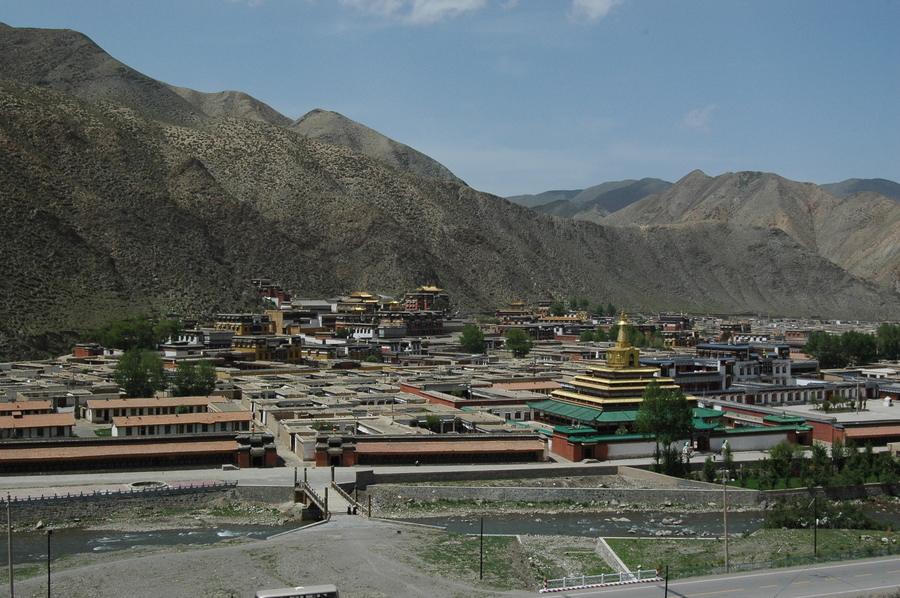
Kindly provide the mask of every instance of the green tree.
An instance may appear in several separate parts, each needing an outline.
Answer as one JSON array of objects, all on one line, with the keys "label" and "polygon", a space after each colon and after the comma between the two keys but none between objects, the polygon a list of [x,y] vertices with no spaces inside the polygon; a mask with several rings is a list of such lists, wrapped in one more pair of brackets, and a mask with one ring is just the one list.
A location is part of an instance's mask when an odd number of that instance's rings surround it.
[{"label": "green tree", "polygon": [[613,316],[617,315],[617,308],[610,301],[607,305],[606,311],[606,315],[609,316]]},{"label": "green tree", "polygon": [[579,342],[594,342],[595,338],[593,331],[589,330],[583,330],[579,336]]},{"label": "green tree", "polygon": [[129,319],[117,320],[100,329],[89,333],[85,336],[85,340],[98,343],[107,348],[117,348],[126,351],[133,349],[142,349],[155,350],[159,344],[178,334],[182,328],[180,321],[159,316],[140,313]]},{"label": "green tree", "polygon": [[473,324],[466,324],[461,332],[460,341],[463,351],[472,354],[484,353],[485,348],[484,335],[477,325]]},{"label": "green tree", "polygon": [[812,477],[812,481],[815,486],[823,486],[827,484],[828,480],[833,474],[833,469],[832,462],[828,454],[827,450],[823,445],[814,443],[811,449],[811,459],[810,466]]},{"label": "green tree", "polygon": [[441,429],[441,419],[437,416],[432,414],[428,414],[425,419],[425,427],[432,432],[436,433],[440,433]]},{"label": "green tree", "polygon": [[841,368],[845,367],[849,363],[844,356],[841,345],[840,338],[824,331],[819,331],[811,333],[804,348],[804,352],[819,361],[820,367],[824,369]]},{"label": "green tree", "polygon": [[560,301],[553,301],[549,308],[549,315],[556,317],[564,316],[567,312],[565,305]]},{"label": "green tree", "polygon": [[153,397],[156,391],[165,389],[167,385],[164,373],[164,365],[162,359],[156,352],[144,349],[130,349],[122,354],[113,370],[113,379],[129,398],[144,397]]},{"label": "green tree", "polygon": [[342,327],[336,329],[334,334],[336,338],[340,338],[345,339],[350,338],[353,334],[353,330],[348,327]]},{"label": "green tree", "polygon": [[879,357],[886,360],[896,360],[900,359],[900,326],[883,322],[876,331],[876,340]]},{"label": "green tree", "polygon": [[589,304],[590,304],[589,300],[585,298],[582,298],[578,300],[578,305],[579,309],[583,310],[587,310],[589,308]]},{"label": "green tree", "polygon": [[449,300],[445,297],[436,297],[433,302],[431,307],[433,311],[439,311],[443,312],[449,309],[450,305]]},{"label": "green tree", "polygon": [[653,332],[650,338],[647,343],[649,347],[659,349],[665,348],[665,339],[661,331],[657,331],[659,330]]},{"label": "green tree", "polygon": [[634,421],[634,428],[637,432],[654,439],[656,446],[654,456],[658,470],[661,456],[663,460],[662,472],[667,474],[680,473],[682,465],[680,451],[672,448],[672,444],[682,438],[689,437],[693,429],[692,410],[682,390],[670,390],[661,388],[655,379],[648,385],[643,394],[642,401]]},{"label": "green tree", "polygon": [[578,307],[578,299],[574,297],[569,299],[569,309],[573,311],[577,309]]},{"label": "green tree", "polygon": [[174,396],[209,396],[215,389],[217,374],[215,368],[207,360],[200,360],[196,363],[186,362],[181,362],[177,365],[172,385]]},{"label": "green tree", "polygon": [[[627,324],[627,335],[629,343],[633,346],[638,347],[644,347],[647,343],[647,339],[643,333],[638,329],[630,324]],[[617,324],[610,327],[608,335],[608,340],[617,340],[618,338],[619,325]]]},{"label": "green tree", "polygon": [[851,330],[844,333],[840,336],[842,352],[850,365],[857,366],[864,365],[875,361],[877,354],[877,345],[875,337],[873,335]]},{"label": "green tree", "polygon": [[520,328],[513,328],[506,331],[504,335],[506,348],[511,351],[514,357],[519,358],[525,357],[531,350],[534,346],[534,342],[530,336]]}]

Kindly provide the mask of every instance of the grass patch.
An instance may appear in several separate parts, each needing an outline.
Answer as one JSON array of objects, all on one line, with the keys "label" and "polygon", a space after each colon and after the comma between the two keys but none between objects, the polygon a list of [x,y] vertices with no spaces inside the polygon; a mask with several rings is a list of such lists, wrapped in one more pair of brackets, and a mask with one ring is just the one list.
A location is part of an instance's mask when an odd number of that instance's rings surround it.
[{"label": "grass patch", "polygon": [[99,428],[94,430],[94,434],[99,437],[111,437],[111,428]]},{"label": "grass patch", "polygon": [[[515,537],[501,536],[484,536],[483,576],[482,584],[499,590],[520,589],[530,589],[535,586],[531,579],[523,579],[522,566],[527,560],[523,549]],[[456,534],[440,534],[419,553],[419,557],[429,568],[439,571],[452,570],[455,575],[467,579],[478,580],[481,567],[480,552],[480,537]]]},{"label": "grass patch", "polygon": [[[28,563],[26,564],[14,565],[14,580],[23,580],[32,578],[42,574],[46,574],[46,564],[34,563]],[[0,584],[8,585],[9,579],[8,568],[4,567],[0,573]]]},{"label": "grass patch", "polygon": [[585,575],[595,575],[616,573],[595,551],[596,539],[590,538],[568,537],[562,544],[558,536],[523,536],[523,542],[533,568],[535,584],[540,584],[545,579],[555,579]]},{"label": "grass patch", "polygon": [[[693,570],[724,565],[724,541],[720,539],[610,539],[606,541],[629,568],[657,568],[663,571],[668,564],[671,577],[685,577],[693,575]],[[762,529],[743,537],[729,538],[729,564],[755,563],[813,556],[813,530]],[[872,531],[819,529],[817,538],[818,556],[827,560],[827,556],[842,553],[878,549],[893,544],[893,534],[889,532]],[[880,538],[888,538],[888,543],[883,543]],[[868,535],[871,539],[861,539]]]}]

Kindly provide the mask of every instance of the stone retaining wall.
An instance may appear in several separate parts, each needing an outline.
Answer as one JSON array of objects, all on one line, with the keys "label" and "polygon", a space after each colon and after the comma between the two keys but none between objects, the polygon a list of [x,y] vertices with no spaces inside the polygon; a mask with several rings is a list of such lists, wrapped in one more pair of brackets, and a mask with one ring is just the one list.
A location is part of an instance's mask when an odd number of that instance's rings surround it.
[{"label": "stone retaining wall", "polygon": [[14,525],[19,526],[40,521],[69,521],[79,519],[93,519],[109,517],[120,511],[138,508],[184,510],[207,508],[215,505],[223,499],[230,501],[262,502],[268,504],[276,504],[292,501],[293,496],[291,487],[249,486],[232,486],[178,494],[120,494],[22,501],[13,502],[11,506],[11,515]]},{"label": "stone retaining wall", "polygon": [[546,478],[572,476],[586,476],[615,475],[618,471],[618,467],[614,465],[590,465],[579,467],[505,468],[501,470],[491,469],[477,470],[437,471],[414,470],[407,472],[399,472],[385,473],[368,470],[356,471],[356,485],[361,490],[365,490],[369,484],[407,484],[434,481],[453,481],[507,479],[538,478]]},{"label": "stone retaining wall", "polygon": [[[721,489],[672,488],[656,489],[566,488],[500,487],[428,486],[415,486],[380,484],[367,489],[375,497],[387,495],[383,500],[390,503],[412,499],[429,502],[442,500],[451,501],[476,501],[537,503],[564,502],[606,504],[612,506],[649,506],[666,504],[709,507],[718,509],[722,507],[723,493]],[[729,488],[727,499],[729,506],[756,508],[765,499],[759,491]]]}]

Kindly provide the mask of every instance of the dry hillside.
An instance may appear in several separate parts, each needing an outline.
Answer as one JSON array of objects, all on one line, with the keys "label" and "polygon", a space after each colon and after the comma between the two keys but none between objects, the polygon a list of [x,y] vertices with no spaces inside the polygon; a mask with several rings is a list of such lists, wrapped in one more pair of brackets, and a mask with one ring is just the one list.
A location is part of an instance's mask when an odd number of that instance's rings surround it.
[{"label": "dry hillside", "polygon": [[896,312],[898,296],[851,276],[780,231],[721,222],[625,227],[603,226],[544,215],[456,182],[410,172],[349,148],[313,139],[286,126],[262,104],[239,94],[196,94],[171,88],[115,62],[81,34],[70,32],[0,28],[0,160],[0,258],[5,267],[0,283],[0,359],[60,351],[81,331],[143,308],[199,315],[245,308],[258,302],[246,283],[252,277],[267,276],[306,296],[324,296],[361,289],[395,295],[429,282],[446,288],[458,306],[490,308],[514,299],[581,296],[630,308],[769,312],[880,318]]},{"label": "dry hillside", "polygon": [[609,224],[652,224],[697,222],[709,220],[727,222],[740,227],[773,227],[784,231],[805,247],[819,254],[853,275],[891,289],[900,289],[900,203],[873,192],[863,192],[840,198],[830,195],[817,185],[787,180],[774,174],[753,172],[728,173],[712,178],[698,170],[685,177],[662,195],[648,197],[608,216],[603,222]]}]

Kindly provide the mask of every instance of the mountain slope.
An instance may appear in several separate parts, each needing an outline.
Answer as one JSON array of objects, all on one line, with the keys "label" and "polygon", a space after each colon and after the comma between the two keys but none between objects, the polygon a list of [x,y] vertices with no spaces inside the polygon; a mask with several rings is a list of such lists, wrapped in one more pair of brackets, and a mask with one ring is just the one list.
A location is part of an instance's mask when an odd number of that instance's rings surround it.
[{"label": "mountain slope", "polygon": [[414,173],[441,179],[461,184],[465,183],[437,161],[405,145],[395,141],[373,130],[334,112],[317,109],[308,113],[293,123],[288,128],[316,140],[348,148],[384,162],[392,166]]},{"label": "mountain slope", "polygon": [[239,118],[258,121],[284,127],[290,125],[293,121],[262,102],[243,92],[230,91],[211,93],[205,93],[182,87],[166,86],[208,116],[215,118]]},{"label": "mountain slope", "polygon": [[658,179],[646,178],[639,180],[628,180],[603,183],[583,190],[565,191],[549,191],[536,195],[523,195],[506,198],[511,201],[534,209],[540,212],[562,217],[579,219],[597,222],[610,213],[621,209],[649,195],[663,193],[673,184]]},{"label": "mountain slope", "polygon": [[0,75],[5,78],[37,85],[91,101],[111,100],[161,119],[182,124],[196,124],[207,118],[167,86],[132,69],[110,56],[85,35],[71,30],[55,30],[16,28],[0,23]]},{"label": "mountain slope", "polygon": [[[291,290],[312,297],[361,290],[397,294],[427,283],[445,287],[458,307],[495,307],[513,299],[584,297],[633,309],[674,309],[885,318],[900,306],[899,295],[854,278],[777,230],[739,226],[723,222],[614,227],[551,217],[455,182],[403,171],[346,147],[325,143],[257,117],[213,117],[175,93],[177,118],[159,114],[160,102],[145,110],[113,100],[110,93],[91,100],[32,83],[5,78],[0,81],[0,258],[5,268],[0,281],[0,359],[37,355],[62,349],[81,331],[140,310],[176,311],[196,316],[248,308],[259,302],[247,283],[251,277],[271,277]],[[39,45],[63,69],[89,80],[96,57],[80,65],[81,55],[60,58],[46,40]],[[125,70],[120,81],[103,80],[120,93],[131,85],[159,87]],[[100,90],[100,83],[83,80],[79,86]]]},{"label": "mountain slope", "polygon": [[843,198],[833,197],[814,184],[791,181],[770,173],[746,172],[724,174],[714,178],[694,170],[661,196],[649,197],[607,217],[604,222],[611,224],[655,224],[680,222],[723,221],[742,227],[774,227],[784,231],[805,247],[816,252],[854,275],[896,290],[900,277],[900,204],[876,193],[859,193]]},{"label": "mountain slope", "polygon": [[822,189],[833,196],[842,198],[856,193],[868,191],[877,193],[896,201],[900,201],[900,184],[893,181],[878,178],[872,179],[857,179],[853,178],[840,182],[821,185]]}]

